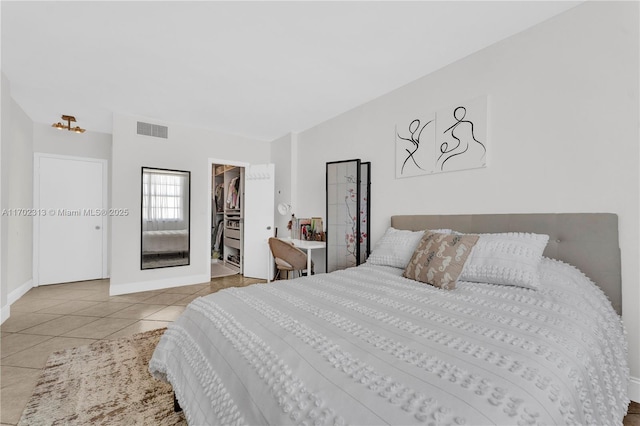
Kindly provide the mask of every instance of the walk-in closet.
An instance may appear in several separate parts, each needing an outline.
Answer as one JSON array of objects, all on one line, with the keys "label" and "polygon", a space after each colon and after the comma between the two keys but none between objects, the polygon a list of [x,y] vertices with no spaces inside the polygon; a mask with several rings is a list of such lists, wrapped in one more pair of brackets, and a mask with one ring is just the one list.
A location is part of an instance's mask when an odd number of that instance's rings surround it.
[{"label": "walk-in closet", "polygon": [[232,273],[243,273],[244,217],[244,178],[245,168],[231,165],[212,164],[212,206],[211,237],[212,277],[228,275]]}]

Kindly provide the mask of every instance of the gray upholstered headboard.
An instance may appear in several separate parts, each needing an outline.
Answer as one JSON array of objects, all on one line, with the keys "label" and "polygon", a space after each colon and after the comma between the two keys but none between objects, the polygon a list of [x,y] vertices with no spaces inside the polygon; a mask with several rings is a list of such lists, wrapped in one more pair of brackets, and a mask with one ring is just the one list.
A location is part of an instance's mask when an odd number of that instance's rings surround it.
[{"label": "gray upholstered headboard", "polygon": [[483,214],[461,215],[408,215],[391,217],[391,226],[398,229],[416,230],[446,228],[467,233],[525,232],[550,235],[549,242],[544,253],[545,256],[563,261],[577,267],[600,287],[608,297],[616,311],[621,315],[621,270],[617,215],[608,213],[561,213],[557,214]]}]

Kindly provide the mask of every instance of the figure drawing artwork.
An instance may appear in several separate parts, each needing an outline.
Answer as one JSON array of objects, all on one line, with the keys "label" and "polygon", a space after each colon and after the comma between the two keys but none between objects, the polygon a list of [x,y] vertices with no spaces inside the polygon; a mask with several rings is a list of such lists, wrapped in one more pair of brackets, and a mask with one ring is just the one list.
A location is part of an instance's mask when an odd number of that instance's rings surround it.
[{"label": "figure drawing artwork", "polygon": [[409,177],[433,173],[435,164],[434,153],[436,122],[436,117],[434,113],[433,115],[420,118],[413,118],[396,125],[396,178]]},{"label": "figure drawing artwork", "polygon": [[410,118],[396,125],[396,178],[412,177],[428,174],[487,167],[487,96],[482,96],[469,101],[457,103],[439,110],[434,114]]},{"label": "figure drawing artwork", "polygon": [[487,133],[486,129],[487,117],[487,98],[484,96],[473,100],[453,105],[436,112],[436,172],[442,172],[486,167],[487,145]]}]

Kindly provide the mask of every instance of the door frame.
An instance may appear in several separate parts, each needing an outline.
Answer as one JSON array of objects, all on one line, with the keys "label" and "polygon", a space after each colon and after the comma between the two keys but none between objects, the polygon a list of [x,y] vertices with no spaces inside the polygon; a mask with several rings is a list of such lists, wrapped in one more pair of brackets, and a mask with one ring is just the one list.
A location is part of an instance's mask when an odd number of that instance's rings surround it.
[{"label": "door frame", "polygon": [[228,160],[212,158],[208,158],[208,166],[207,177],[208,175],[207,192],[206,196],[210,200],[207,204],[207,218],[208,228],[207,232],[208,262],[208,272],[209,280],[211,280],[211,244],[212,240],[211,233],[211,229],[213,224],[212,219],[212,206],[211,200],[213,187],[212,183],[213,169],[213,164],[224,165],[230,165],[238,167],[243,167],[246,171],[250,164],[250,163],[242,161]]},{"label": "door frame", "polygon": [[[36,152],[38,153],[34,153],[33,174],[33,211],[37,213],[40,209],[39,201],[40,195],[40,171],[39,164],[41,158],[48,158],[72,161],[82,161],[102,164],[102,201],[104,209],[108,209],[108,160],[104,159],[53,154]],[[39,268],[39,252],[40,246],[39,242],[40,218],[39,214],[33,214],[33,265],[32,272],[33,287],[37,287],[40,285]],[[108,248],[109,244],[108,239],[108,226],[109,222],[108,215],[103,215],[101,228],[102,232],[102,278],[108,278]],[[93,206],[87,206],[87,208],[96,208]]]}]

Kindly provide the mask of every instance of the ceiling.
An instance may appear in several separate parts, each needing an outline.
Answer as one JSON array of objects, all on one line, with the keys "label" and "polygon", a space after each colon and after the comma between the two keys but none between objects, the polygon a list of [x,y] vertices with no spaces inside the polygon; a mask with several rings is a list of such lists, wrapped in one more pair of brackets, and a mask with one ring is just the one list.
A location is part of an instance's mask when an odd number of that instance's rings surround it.
[{"label": "ceiling", "polygon": [[1,67],[11,84],[12,96],[34,122],[52,124],[63,114],[75,115],[79,125],[91,131],[111,133],[113,113],[131,114],[167,122],[207,128],[261,140],[272,140],[292,131],[302,131],[384,94],[577,5],[581,2],[537,1],[443,1],[371,1],[280,2],[156,1],[97,2],[92,1],[1,1]]}]

